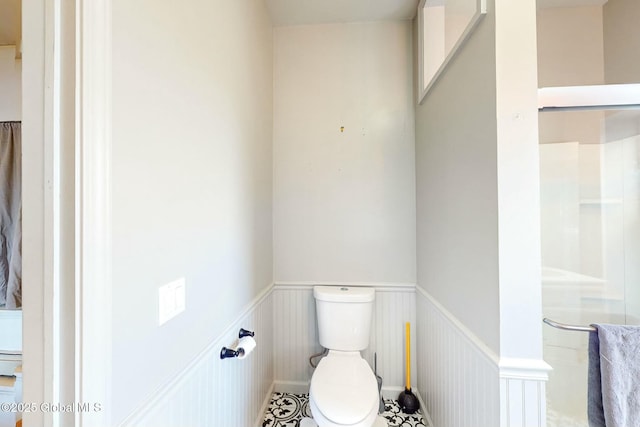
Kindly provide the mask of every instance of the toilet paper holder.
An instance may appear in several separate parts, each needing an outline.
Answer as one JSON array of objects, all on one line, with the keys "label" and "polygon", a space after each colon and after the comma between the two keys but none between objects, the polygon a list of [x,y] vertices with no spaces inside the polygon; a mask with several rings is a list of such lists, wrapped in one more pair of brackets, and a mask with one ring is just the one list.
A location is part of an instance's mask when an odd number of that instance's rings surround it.
[{"label": "toilet paper holder", "polygon": [[[220,359],[231,358],[236,358],[244,355],[244,349],[240,348],[236,350],[232,349],[233,348],[222,347],[220,354]],[[238,339],[249,336],[250,337],[254,337],[256,332],[241,328],[240,329],[238,335]]]},{"label": "toilet paper holder", "polygon": [[249,336],[253,337],[255,336],[255,332],[253,331],[247,330],[243,328],[240,328],[239,333],[239,338],[244,338],[242,337]]}]

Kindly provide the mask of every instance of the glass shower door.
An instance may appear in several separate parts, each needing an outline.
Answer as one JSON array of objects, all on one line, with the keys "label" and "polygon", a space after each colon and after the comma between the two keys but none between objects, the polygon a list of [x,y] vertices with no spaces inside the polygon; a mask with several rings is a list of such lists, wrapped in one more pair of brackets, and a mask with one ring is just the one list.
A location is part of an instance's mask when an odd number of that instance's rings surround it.
[{"label": "glass shower door", "polygon": [[[640,324],[640,109],[608,110],[585,109],[578,111],[552,111],[539,113],[541,198],[542,292],[544,316],[563,323],[581,325],[595,323]],[[567,331],[544,326],[544,360],[552,366],[547,388],[548,427],[587,427],[587,357],[588,333]]]}]

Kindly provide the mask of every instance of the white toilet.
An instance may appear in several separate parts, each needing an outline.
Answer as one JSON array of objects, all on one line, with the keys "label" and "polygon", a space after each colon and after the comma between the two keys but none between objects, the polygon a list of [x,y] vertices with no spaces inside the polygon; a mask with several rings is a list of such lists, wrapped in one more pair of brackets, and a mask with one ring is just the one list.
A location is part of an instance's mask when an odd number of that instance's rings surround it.
[{"label": "white toilet", "polygon": [[310,385],[309,402],[314,421],[320,427],[358,427],[387,426],[385,419],[378,416],[379,398],[377,380],[370,366],[362,357],[360,352],[368,347],[375,289],[364,287],[314,286],[314,295],[316,304],[320,345],[330,351],[319,363],[313,374]]}]

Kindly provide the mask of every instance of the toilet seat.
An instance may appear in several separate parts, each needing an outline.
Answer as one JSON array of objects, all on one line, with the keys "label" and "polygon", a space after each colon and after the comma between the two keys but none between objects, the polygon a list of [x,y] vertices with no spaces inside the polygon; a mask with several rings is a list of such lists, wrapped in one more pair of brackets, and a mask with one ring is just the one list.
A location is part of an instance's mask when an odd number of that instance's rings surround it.
[{"label": "toilet seat", "polygon": [[310,402],[314,418],[326,425],[341,426],[354,426],[371,424],[376,416],[379,403],[378,389],[376,378],[367,362],[362,358],[359,352],[346,352],[330,351],[328,355],[320,361],[312,377],[310,388]]}]

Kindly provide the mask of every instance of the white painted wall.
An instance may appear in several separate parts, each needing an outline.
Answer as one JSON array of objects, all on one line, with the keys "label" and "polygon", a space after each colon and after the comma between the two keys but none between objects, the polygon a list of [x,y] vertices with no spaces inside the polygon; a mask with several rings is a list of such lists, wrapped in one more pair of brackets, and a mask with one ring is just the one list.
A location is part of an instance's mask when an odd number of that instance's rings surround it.
[{"label": "white painted wall", "polygon": [[[49,176],[47,168],[53,161],[46,154],[46,144],[52,139],[46,125],[52,111],[52,104],[46,95],[45,89],[51,82],[45,71],[46,43],[52,41],[43,25],[47,15],[45,5],[37,0],[23,0],[23,46],[22,77],[24,85],[22,93],[22,145],[23,167],[22,187],[23,191],[22,208],[23,239],[22,243],[23,283],[30,286],[23,286],[23,298],[26,303],[23,309],[23,372],[27,373],[23,378],[23,402],[44,402],[50,399],[53,380],[48,353],[51,348],[44,338],[49,336],[45,322],[47,308],[53,305],[45,296],[52,283],[51,277],[47,274],[50,258],[49,229],[45,224],[50,218],[45,209],[52,196],[51,188],[42,185]],[[52,416],[41,412],[24,412],[23,425],[47,425]]]},{"label": "white painted wall", "polygon": [[[272,283],[272,57],[272,31],[269,17],[262,0],[211,2],[199,0],[177,3],[113,1],[113,149],[112,153],[113,241],[113,419],[116,424],[177,374],[228,327],[252,299]],[[159,328],[158,324],[158,287],[183,276],[186,280],[186,311]]]},{"label": "white painted wall", "polygon": [[[487,14],[416,110],[416,137],[418,290],[428,301],[418,299],[418,351],[419,387],[428,394],[428,411],[438,425],[537,425],[544,422],[544,385],[547,367],[542,360],[540,281],[539,202],[535,1],[488,0]],[[455,384],[460,372],[469,368],[473,373],[485,377],[477,381],[487,385],[485,396],[468,393],[466,389],[474,386]],[[430,330],[430,323],[445,315],[448,333]],[[455,409],[448,405],[451,397],[462,394],[462,406]],[[436,372],[446,380],[438,386],[438,378],[425,375],[421,368]],[[499,411],[481,402],[500,402]],[[440,335],[442,346],[433,342]],[[422,315],[423,308],[435,314]]]},{"label": "white painted wall", "polygon": [[640,3],[635,0],[610,0],[603,6],[604,24],[604,53],[606,82],[610,84],[619,83],[640,83],[640,59],[637,54],[640,49],[640,38],[638,34],[638,23],[640,19]]},{"label": "white painted wall", "polygon": [[497,176],[495,100],[496,96],[495,33],[495,14],[489,14],[482,20],[474,33],[427,95],[424,102],[416,109],[417,236],[418,284],[466,325],[484,342],[498,354],[499,347],[498,233]]},{"label": "white painted wall", "polygon": [[411,22],[405,21],[277,27],[274,31],[274,97],[274,274],[277,283],[342,282],[368,282],[415,283],[415,213],[414,124],[412,78],[412,43]]},{"label": "white painted wall", "polygon": [[496,94],[497,140],[497,183],[498,199],[500,323],[500,358],[542,360],[541,282],[540,235],[540,216],[538,114],[536,23],[536,2],[532,0],[515,3],[508,0],[496,0],[496,72],[497,90]]},{"label": "white painted wall", "polygon": [[0,121],[20,121],[22,117],[22,100],[21,96],[22,68],[22,61],[15,59],[15,46],[0,46]]}]

